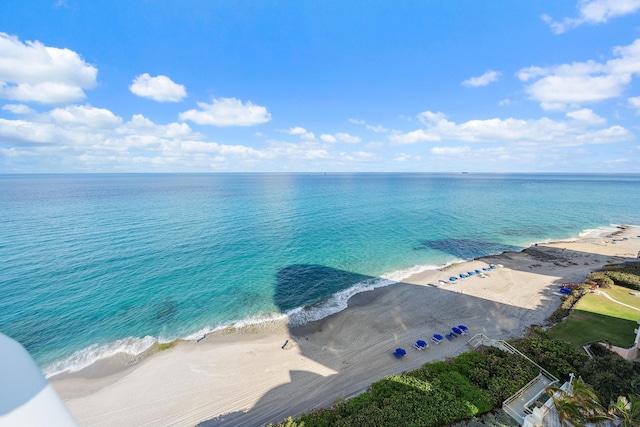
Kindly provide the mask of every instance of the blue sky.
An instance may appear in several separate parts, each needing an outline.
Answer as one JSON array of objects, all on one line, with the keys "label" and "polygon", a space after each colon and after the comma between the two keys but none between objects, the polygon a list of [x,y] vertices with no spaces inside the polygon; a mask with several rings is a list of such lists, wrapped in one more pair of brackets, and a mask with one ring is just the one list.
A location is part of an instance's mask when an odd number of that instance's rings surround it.
[{"label": "blue sky", "polygon": [[0,173],[99,172],[388,172],[640,172],[640,0],[350,1],[259,1],[165,0],[92,2],[76,0],[1,1],[0,6]]}]

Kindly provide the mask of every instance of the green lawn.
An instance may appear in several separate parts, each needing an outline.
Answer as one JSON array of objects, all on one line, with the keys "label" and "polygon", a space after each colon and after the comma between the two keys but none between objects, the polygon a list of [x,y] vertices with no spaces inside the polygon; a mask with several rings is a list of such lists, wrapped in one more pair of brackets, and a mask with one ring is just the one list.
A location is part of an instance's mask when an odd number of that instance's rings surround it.
[{"label": "green lawn", "polygon": [[[603,289],[603,291],[609,294],[613,298],[621,302],[635,307],[640,309],[640,297],[631,295],[631,292],[640,293],[639,291],[634,291],[630,289],[614,285],[612,288],[607,289]],[[638,317],[640,317],[640,311],[635,311],[638,313]]]},{"label": "green lawn", "polygon": [[[634,330],[638,327],[637,321],[640,317],[640,312],[613,302],[601,295],[587,294],[580,300],[567,320],[555,326],[549,330],[549,336],[564,340],[578,348],[591,341],[602,340],[608,341],[617,346],[627,348],[631,346],[635,338]],[[604,289],[611,297],[621,302],[640,308],[640,299],[629,294],[629,289],[616,286],[609,289]]]}]

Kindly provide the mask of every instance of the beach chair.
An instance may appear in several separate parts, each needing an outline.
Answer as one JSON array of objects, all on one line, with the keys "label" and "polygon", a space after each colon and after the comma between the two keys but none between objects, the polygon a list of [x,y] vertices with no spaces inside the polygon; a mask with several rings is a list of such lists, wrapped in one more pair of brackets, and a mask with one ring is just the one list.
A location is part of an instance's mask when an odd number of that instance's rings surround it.
[{"label": "beach chair", "polygon": [[459,277],[463,279],[468,277],[466,274],[462,273],[461,274],[460,272]]},{"label": "beach chair", "polygon": [[470,277],[475,275],[475,272],[471,271],[470,271],[466,273],[468,274],[467,275]]},{"label": "beach chair", "polygon": [[457,336],[462,335],[464,334],[462,330],[457,327],[453,327],[451,332]]},{"label": "beach chair", "polygon": [[483,267],[482,270],[485,271],[489,271],[489,268],[485,267]]},{"label": "beach chair", "polygon": [[449,341],[455,338],[455,335],[452,333],[447,333],[445,336],[448,341],[449,339]]},{"label": "beach chair", "polygon": [[439,344],[444,338],[441,334],[434,334],[431,339],[431,341],[435,343],[435,344]]},{"label": "beach chair", "polygon": [[480,269],[477,269],[475,270],[476,274],[480,274],[478,275],[482,274],[482,271]]},{"label": "beach chair", "polygon": [[462,334],[467,334],[468,332],[468,327],[467,327],[464,325],[458,325],[458,328],[464,333]]},{"label": "beach chair", "polygon": [[397,348],[393,353],[394,356],[399,359],[406,355],[406,350],[405,350],[402,348]]},{"label": "beach chair", "polygon": [[457,281],[457,278],[452,276],[452,277],[449,278],[449,281],[452,283]]},{"label": "beach chair", "polygon": [[421,351],[427,348],[428,344],[426,341],[422,340],[417,340],[414,346],[415,349]]}]

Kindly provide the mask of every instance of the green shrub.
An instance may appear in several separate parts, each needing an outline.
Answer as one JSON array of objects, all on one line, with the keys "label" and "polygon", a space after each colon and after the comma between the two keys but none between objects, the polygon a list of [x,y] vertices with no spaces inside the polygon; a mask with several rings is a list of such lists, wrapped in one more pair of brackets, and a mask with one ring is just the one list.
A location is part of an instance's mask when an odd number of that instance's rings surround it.
[{"label": "green shrub", "polygon": [[513,341],[514,346],[523,353],[527,355],[538,364],[560,379],[567,378],[570,373],[575,373],[578,367],[582,366],[588,359],[587,355],[580,352],[568,343],[562,340],[552,339],[540,335],[517,340]]},{"label": "green shrub", "polygon": [[597,286],[601,288],[610,288],[614,284],[613,280],[609,277],[602,271],[597,271],[599,272],[594,272],[590,274],[586,281],[587,284],[592,284]]},{"label": "green shrub", "polygon": [[486,392],[471,383],[468,378],[455,371],[452,371],[441,374],[438,378],[440,386],[445,390],[455,396],[458,400],[468,404],[474,415],[480,414],[490,411],[494,406],[491,401]]},{"label": "green shrub", "polygon": [[479,352],[467,352],[462,354],[461,354],[455,358],[455,364],[457,371],[463,375],[468,376],[471,371],[480,367],[484,366],[486,361],[486,357]]},{"label": "green shrub", "polygon": [[583,380],[591,385],[604,402],[615,401],[619,395],[624,395],[637,394],[640,383],[640,364],[635,362],[626,360],[603,346],[594,344],[591,349],[595,356],[579,367],[578,371]]},{"label": "green shrub", "polygon": [[[387,377],[372,384],[368,391],[350,399],[337,403],[331,408],[320,409],[278,426],[299,427],[304,423],[304,427],[389,426],[442,426],[465,420],[460,426],[480,426],[487,425],[497,427],[512,426],[506,420],[500,421],[494,416],[474,418],[501,406],[502,402],[524,386],[539,373],[538,369],[520,356],[501,351],[494,348],[484,348],[478,351],[468,352],[443,362],[428,363],[414,371]],[[592,386],[605,402],[616,399],[618,395],[638,394],[640,390],[640,364],[627,361],[603,347],[593,346],[597,357],[590,359],[564,341],[549,339],[544,333],[511,342],[520,351],[562,380],[568,378],[569,373],[575,373]]]},{"label": "green shrub", "polygon": [[635,290],[640,290],[640,262],[629,262],[621,264],[609,264],[604,267],[604,274],[617,285]]}]

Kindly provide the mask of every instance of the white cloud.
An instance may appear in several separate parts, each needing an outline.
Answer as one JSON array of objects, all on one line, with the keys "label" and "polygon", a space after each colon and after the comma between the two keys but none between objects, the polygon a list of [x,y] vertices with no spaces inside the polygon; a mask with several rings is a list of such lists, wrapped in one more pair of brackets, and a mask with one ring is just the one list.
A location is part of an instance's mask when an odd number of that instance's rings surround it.
[{"label": "white cloud", "polygon": [[421,142],[433,142],[440,141],[441,137],[437,135],[426,132],[422,129],[417,130],[405,133],[395,133],[388,137],[390,141],[396,144],[413,144]]},{"label": "white cloud", "polygon": [[307,133],[306,129],[305,129],[301,127],[293,127],[289,129],[283,132],[291,135],[301,135]]},{"label": "white cloud", "polygon": [[339,156],[343,160],[357,162],[370,162],[379,158],[373,153],[361,151],[351,152],[352,153],[341,152]]},{"label": "white cloud", "polygon": [[332,154],[325,148],[321,146],[316,142],[312,141],[298,143],[294,143],[278,141],[270,141],[270,146],[267,150],[271,158],[284,158],[298,160],[313,160],[328,159],[332,157]]},{"label": "white cloud", "polygon": [[299,127],[293,127],[289,129],[281,132],[291,135],[299,135],[301,139],[311,141],[315,140],[315,135],[311,132],[307,131],[305,128]]},{"label": "white cloud", "polygon": [[469,87],[477,87],[486,86],[493,82],[497,81],[501,73],[496,71],[491,70],[487,70],[485,73],[480,76],[470,78],[462,82],[463,85]]},{"label": "white cloud", "polygon": [[3,111],[4,110],[12,112],[12,113],[18,115],[33,114],[36,112],[35,111],[26,105],[22,104],[7,104],[2,107]]},{"label": "white cloud", "polygon": [[630,106],[634,108],[640,113],[640,96],[636,97],[632,97],[628,99]]},{"label": "white cloud", "polygon": [[43,123],[36,123],[24,120],[8,120],[0,118],[0,138],[6,141],[13,141],[21,145],[24,143],[28,144],[33,143],[50,143],[55,140],[59,139],[60,131],[54,125]]},{"label": "white cloud", "polygon": [[169,77],[162,75],[151,77],[147,72],[136,77],[129,88],[131,92],[138,96],[154,100],[160,102],[178,102],[184,99],[187,95],[186,91],[184,86],[173,82]]},{"label": "white cloud", "polygon": [[471,151],[470,147],[466,146],[460,147],[433,147],[430,151],[434,154],[441,156],[456,156],[467,153]]},{"label": "white cloud", "polygon": [[134,115],[130,120],[125,122],[108,110],[86,106],[70,106],[34,116],[32,120],[12,120],[0,119],[0,149],[3,155],[39,159],[41,169],[57,171],[168,171],[200,171],[217,170],[232,162],[249,162],[270,157],[274,154],[267,150],[259,150],[248,146],[222,144],[203,140],[203,136],[195,132],[185,123],[156,124],[142,115]]},{"label": "white cloud", "polygon": [[[268,147],[259,149],[244,145],[224,144],[206,140],[204,136],[195,132],[185,122],[162,124],[157,124],[142,115],[135,115],[128,121],[123,120],[108,110],[87,105],[74,105],[34,115],[30,120],[12,120],[0,119],[0,155],[5,158],[20,159],[31,158],[40,165],[41,171],[194,171],[227,170],[270,170],[269,165],[282,163],[324,168],[324,162],[333,161],[348,166],[349,162],[360,163],[378,160],[375,154],[365,151],[337,152],[323,141],[302,140],[296,142],[266,141]],[[304,128],[295,127],[283,132],[302,136],[308,133]]]},{"label": "white cloud", "polygon": [[524,120],[511,118],[503,119],[470,120],[459,124],[448,120],[444,114],[426,111],[418,115],[419,119],[425,124],[426,128],[404,133],[396,133],[388,137],[390,141],[397,144],[413,144],[421,142],[456,141],[479,143],[516,143],[543,144],[559,146],[575,146],[587,144],[597,144],[629,140],[632,136],[629,131],[620,126],[613,126],[604,129],[592,130],[588,128],[604,123],[603,119],[588,109],[584,109],[567,114],[573,120],[563,121],[558,121],[547,118],[543,118],[535,120]]},{"label": "white cloud", "polygon": [[531,98],[539,102],[542,108],[546,110],[565,110],[568,104],[577,105],[584,103],[592,103],[621,96],[623,90],[631,81],[633,76],[640,74],[640,39],[636,39],[631,45],[615,47],[612,51],[616,57],[603,63],[593,61],[577,62],[544,68],[534,66],[521,69],[517,74],[520,80],[527,83],[525,90]]},{"label": "white cloud", "polygon": [[85,98],[84,90],[92,88],[96,86],[97,69],[86,63],[76,52],[66,49],[48,47],[37,41],[28,41],[23,43],[16,37],[0,32],[0,98],[8,99],[23,102],[38,102],[44,104],[54,104],[67,103],[81,100]]},{"label": "white cloud", "polygon": [[436,112],[436,113],[430,111],[426,111],[421,113],[417,116],[420,122],[427,124],[435,122],[446,122],[446,115],[440,112]]},{"label": "white cloud", "polygon": [[616,17],[632,14],[640,10],[640,0],[579,0],[577,5],[579,17],[575,18],[565,18],[561,21],[555,21],[550,16],[545,14],[541,17],[551,28],[555,34],[559,34],[583,24],[592,24],[605,23],[609,20]]},{"label": "white cloud", "polygon": [[250,100],[245,103],[235,98],[213,98],[211,105],[203,102],[198,102],[199,110],[193,109],[179,114],[180,120],[184,121],[188,120],[203,125],[211,125],[220,127],[237,126],[253,126],[271,121],[271,115],[264,106],[254,105]]},{"label": "white cloud", "polygon": [[356,144],[361,142],[361,137],[353,136],[347,133],[337,133],[332,135],[330,134],[322,134],[320,137],[321,140],[328,143],[336,143],[339,141],[349,144]]},{"label": "white cloud", "polygon": [[378,125],[374,126],[367,123],[367,121],[350,118],[348,121],[351,123],[365,126],[367,129],[372,131],[376,133],[384,133],[388,132],[388,129],[384,128],[382,125]]},{"label": "white cloud", "polygon": [[143,115],[137,114],[119,130],[119,134],[128,134],[135,135],[140,134],[150,136],[165,138],[186,140],[189,139],[201,139],[202,135],[193,131],[186,123],[176,123],[174,122],[167,125],[159,125],[154,123]]},{"label": "white cloud", "polygon": [[498,102],[499,106],[510,106],[511,104],[511,100],[507,98],[506,98]]},{"label": "white cloud", "polygon": [[335,133],[335,138],[340,141],[350,144],[355,144],[360,142],[361,141],[360,137],[349,135],[351,134],[345,133]]},{"label": "white cloud", "polygon": [[75,125],[84,126],[95,129],[102,128],[114,128],[122,124],[122,119],[116,116],[110,111],[106,109],[97,108],[86,105],[84,106],[76,105],[61,108],[57,108],[48,113],[57,123],[65,125]]},{"label": "white cloud", "polygon": [[575,111],[569,112],[565,115],[575,120],[584,122],[589,125],[595,125],[604,124],[606,121],[606,119],[597,115],[590,109],[583,109]]},{"label": "white cloud", "polygon": [[325,142],[332,143],[336,143],[337,141],[337,140],[333,135],[327,134],[322,134],[320,137],[321,140]]},{"label": "white cloud", "polygon": [[604,164],[611,167],[619,167],[620,165],[624,165],[628,163],[630,159],[626,158],[620,158],[618,159],[604,160],[603,163]]}]

